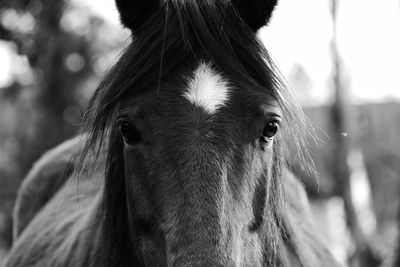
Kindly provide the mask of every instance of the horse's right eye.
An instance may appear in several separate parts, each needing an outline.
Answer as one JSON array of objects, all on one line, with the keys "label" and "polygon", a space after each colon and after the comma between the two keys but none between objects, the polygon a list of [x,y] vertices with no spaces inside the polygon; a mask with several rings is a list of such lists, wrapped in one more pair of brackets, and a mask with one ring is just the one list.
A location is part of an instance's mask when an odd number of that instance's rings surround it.
[{"label": "horse's right eye", "polygon": [[142,137],[140,133],[131,123],[124,121],[123,121],[119,123],[119,130],[124,139],[125,143],[132,145],[134,145],[142,141]]}]

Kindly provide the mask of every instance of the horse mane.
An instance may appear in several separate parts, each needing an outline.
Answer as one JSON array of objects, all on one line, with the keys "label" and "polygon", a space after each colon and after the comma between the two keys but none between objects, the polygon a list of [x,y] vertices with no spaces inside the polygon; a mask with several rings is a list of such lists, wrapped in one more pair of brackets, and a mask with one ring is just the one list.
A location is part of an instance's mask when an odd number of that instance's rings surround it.
[{"label": "horse mane", "polygon": [[[275,154],[273,173],[274,179],[270,179],[260,186],[254,208],[257,215],[250,230],[255,231],[263,226],[263,217],[272,218],[273,224],[266,224],[267,235],[280,236],[281,220],[283,216],[284,188],[280,173],[285,152],[291,150],[290,158],[295,158],[309,172],[314,173],[312,161],[306,149],[305,137],[310,129],[304,115],[271,59],[268,52],[257,38],[256,34],[244,22],[233,7],[230,1],[196,0],[172,0],[164,2],[160,8],[135,32],[130,43],[114,66],[100,84],[90,102],[84,118],[85,131],[88,137],[78,163],[79,169],[89,168],[97,160],[91,156],[89,161],[87,156],[99,151],[105,140],[109,140],[103,200],[103,249],[109,252],[103,254],[102,263],[122,266],[130,261],[138,261],[128,252],[134,250],[135,244],[131,244],[128,236],[129,226],[126,220],[127,206],[123,168],[122,141],[115,129],[115,117],[123,98],[139,96],[155,88],[162,90],[162,83],[179,70],[194,66],[187,65],[202,60],[210,61],[219,70],[232,80],[233,84],[256,93],[266,93],[277,99],[281,106],[284,114],[282,132],[278,143],[274,146]],[[276,255],[276,251],[263,257],[273,259]],[[277,239],[267,239],[272,240],[270,246],[276,246]]]}]

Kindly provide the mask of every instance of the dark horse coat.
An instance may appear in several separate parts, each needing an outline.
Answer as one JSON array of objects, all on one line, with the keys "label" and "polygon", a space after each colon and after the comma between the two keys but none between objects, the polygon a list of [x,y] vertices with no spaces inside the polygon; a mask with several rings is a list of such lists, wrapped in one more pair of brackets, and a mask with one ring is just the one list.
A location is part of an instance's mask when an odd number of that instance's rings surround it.
[{"label": "dark horse coat", "polygon": [[[79,182],[70,176],[71,170],[70,157],[82,148],[79,137],[68,141],[48,152],[36,163],[24,181],[18,193],[14,216],[14,238],[15,242],[8,258],[4,264],[5,267],[18,266],[97,266],[92,264],[98,252],[97,248],[101,223],[101,198],[103,183],[102,174],[104,166],[99,166],[92,178],[80,179]],[[285,171],[285,177],[288,200],[287,220],[285,225],[294,242],[298,243],[302,251],[294,251],[291,244],[287,242],[281,244],[279,251],[286,260],[283,266],[301,266],[297,258],[301,256],[306,266],[324,267],[339,266],[320,238],[314,224],[314,220],[304,188],[289,171]]]}]

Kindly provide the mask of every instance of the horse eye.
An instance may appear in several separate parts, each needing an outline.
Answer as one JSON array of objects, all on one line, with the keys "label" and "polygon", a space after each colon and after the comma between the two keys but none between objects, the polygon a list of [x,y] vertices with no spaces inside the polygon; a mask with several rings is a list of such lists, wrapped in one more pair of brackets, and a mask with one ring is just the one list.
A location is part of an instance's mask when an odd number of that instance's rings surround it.
[{"label": "horse eye", "polygon": [[126,143],[131,145],[139,143],[141,140],[142,142],[142,137],[140,133],[132,124],[125,121],[119,123],[119,130],[124,139],[124,140]]},{"label": "horse eye", "polygon": [[265,139],[271,139],[277,134],[279,127],[279,122],[277,121],[271,121],[266,124],[263,130],[262,134]]}]

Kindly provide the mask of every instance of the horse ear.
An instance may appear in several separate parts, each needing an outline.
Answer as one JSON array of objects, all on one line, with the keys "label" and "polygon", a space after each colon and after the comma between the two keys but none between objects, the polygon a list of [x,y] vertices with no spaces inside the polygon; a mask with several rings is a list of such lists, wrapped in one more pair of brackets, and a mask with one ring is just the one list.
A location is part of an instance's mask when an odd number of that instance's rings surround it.
[{"label": "horse ear", "polygon": [[256,33],[260,28],[268,23],[272,15],[274,9],[277,4],[278,0],[232,0],[233,6],[237,11],[244,22]]},{"label": "horse ear", "polygon": [[120,15],[120,19],[122,24],[126,27],[133,31],[140,27],[160,6],[160,0],[116,0],[116,5]]}]

